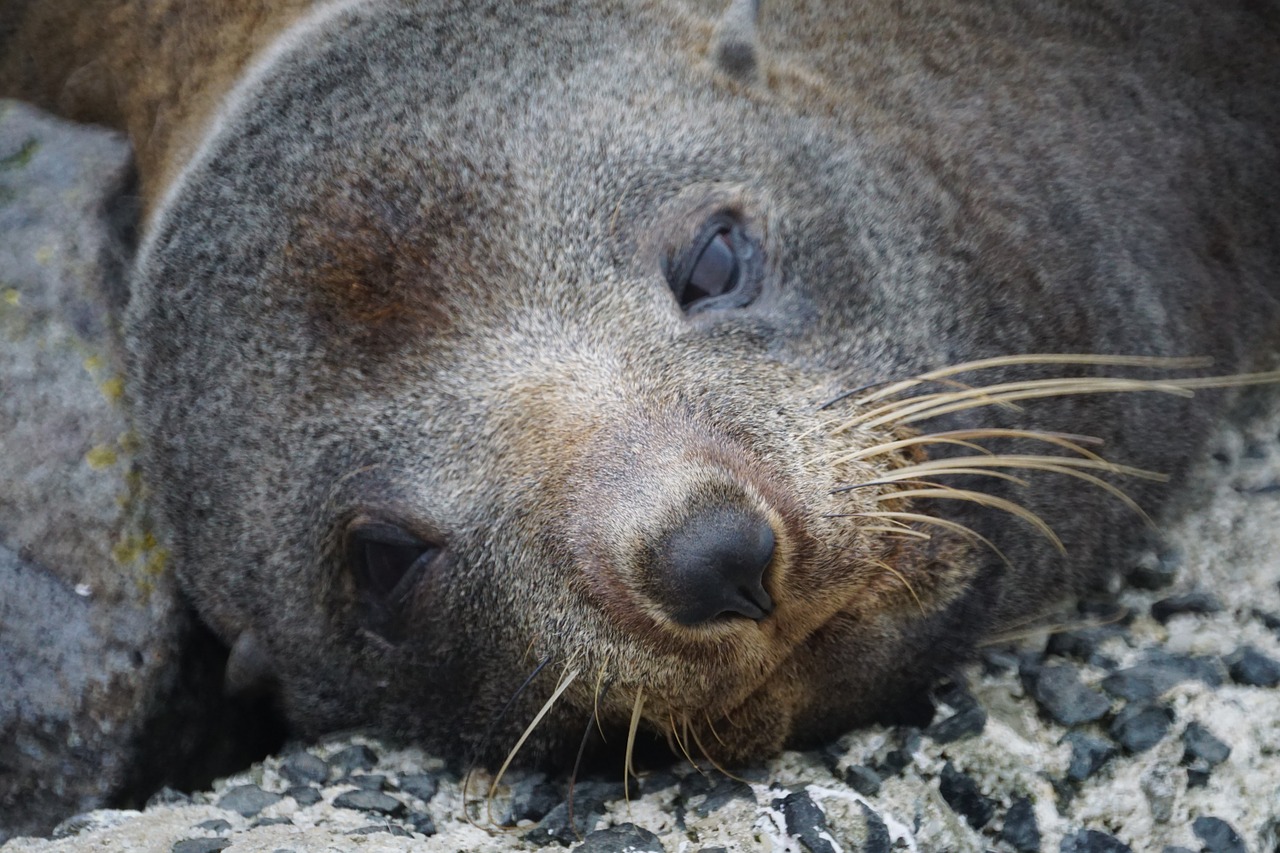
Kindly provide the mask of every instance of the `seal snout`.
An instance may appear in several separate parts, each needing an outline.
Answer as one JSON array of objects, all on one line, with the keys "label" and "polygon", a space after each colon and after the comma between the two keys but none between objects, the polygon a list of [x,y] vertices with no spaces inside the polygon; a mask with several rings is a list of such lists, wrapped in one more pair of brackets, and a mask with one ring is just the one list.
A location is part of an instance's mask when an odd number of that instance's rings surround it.
[{"label": "seal snout", "polygon": [[762,584],[775,550],[775,535],[768,521],[757,513],[734,507],[713,507],[695,514],[667,534],[661,543],[653,593],[668,616],[677,623],[688,626],[700,625],[723,616],[742,616],[759,621],[773,612],[774,603]]}]

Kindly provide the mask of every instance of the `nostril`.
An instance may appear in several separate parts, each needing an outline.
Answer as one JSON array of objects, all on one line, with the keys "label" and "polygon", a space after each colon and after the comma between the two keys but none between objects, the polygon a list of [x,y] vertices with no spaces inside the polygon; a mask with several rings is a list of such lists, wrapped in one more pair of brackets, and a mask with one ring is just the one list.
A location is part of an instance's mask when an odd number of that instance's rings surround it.
[{"label": "nostril", "polygon": [[660,563],[655,567],[653,592],[673,621],[686,625],[697,625],[723,615],[738,615],[761,621],[773,611],[773,602],[763,585],[764,576],[772,558],[775,545],[774,533],[767,521],[756,513],[736,508],[718,507],[695,514],[670,533],[662,543]]}]

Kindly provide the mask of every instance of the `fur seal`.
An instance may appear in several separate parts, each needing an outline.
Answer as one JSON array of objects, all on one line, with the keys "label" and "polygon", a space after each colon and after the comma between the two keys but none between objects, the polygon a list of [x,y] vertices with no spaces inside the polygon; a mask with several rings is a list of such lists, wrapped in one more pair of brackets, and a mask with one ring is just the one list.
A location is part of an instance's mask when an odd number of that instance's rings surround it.
[{"label": "fur seal", "polygon": [[1107,578],[1147,512],[1168,501],[1159,471],[1176,479],[1228,404],[1208,377],[1267,370],[1280,343],[1280,16],[1258,3],[1015,2],[961,6],[937,0],[767,7],[699,4],[341,0],[331,3],[104,3],[101,18],[81,3],[20,4],[4,39],[3,92],[128,129],[138,156],[147,217],[126,313],[131,393],[154,504],[183,589],[231,648],[235,683],[270,682],[300,733],[365,726],[480,760],[571,761],[585,732],[653,733],[719,762],[751,760],[873,719],[969,657],[975,643]]}]

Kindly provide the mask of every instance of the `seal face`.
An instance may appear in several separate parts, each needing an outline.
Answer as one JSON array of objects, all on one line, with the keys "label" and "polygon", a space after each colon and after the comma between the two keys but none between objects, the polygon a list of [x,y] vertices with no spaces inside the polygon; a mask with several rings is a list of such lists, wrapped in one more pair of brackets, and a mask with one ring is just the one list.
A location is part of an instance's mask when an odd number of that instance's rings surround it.
[{"label": "seal face", "polygon": [[[416,738],[438,751],[500,761],[535,718],[522,758],[569,760],[585,728],[645,729],[724,760],[745,760],[870,719],[965,658],[976,638],[1098,581],[1139,518],[1102,483],[1130,474],[1133,501],[1154,508],[1162,487],[1141,476],[1148,467],[1177,473],[1215,416],[1211,405],[1158,394],[1064,399],[1072,391],[1152,391],[1151,356],[1211,355],[1220,370],[1243,369],[1277,339],[1276,246],[1252,239],[1278,222],[1249,182],[1276,190],[1272,69],[1210,91],[1130,38],[1152,22],[1114,22],[1115,31],[1038,14],[965,20],[943,3],[928,12],[956,29],[933,41],[897,6],[792,14],[759,38],[735,16],[729,51],[707,51],[710,23],[685,12],[599,8],[588,17],[555,4],[496,4],[494,9],[351,3],[277,55],[246,87],[155,215],[128,307],[134,391],[148,444],[150,479],[186,590],[215,630],[276,682],[288,715],[305,732],[362,725]],[[1222,161],[1187,174],[1188,154],[1220,131]],[[1204,236],[1205,215],[1238,229]],[[1190,104],[1206,121],[1182,121]]]}]

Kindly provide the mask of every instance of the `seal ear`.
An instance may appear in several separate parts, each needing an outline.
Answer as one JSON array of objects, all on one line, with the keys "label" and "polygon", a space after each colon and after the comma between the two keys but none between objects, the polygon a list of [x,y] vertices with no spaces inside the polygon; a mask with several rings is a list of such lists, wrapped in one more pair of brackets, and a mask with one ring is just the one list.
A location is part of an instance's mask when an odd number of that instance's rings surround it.
[{"label": "seal ear", "polygon": [[755,80],[758,72],[760,47],[757,36],[757,21],[759,10],[759,0],[731,0],[712,36],[712,55],[716,64],[722,72],[741,82],[748,83]]}]

